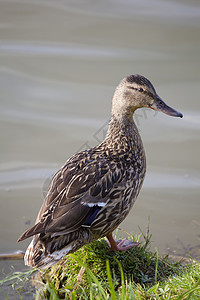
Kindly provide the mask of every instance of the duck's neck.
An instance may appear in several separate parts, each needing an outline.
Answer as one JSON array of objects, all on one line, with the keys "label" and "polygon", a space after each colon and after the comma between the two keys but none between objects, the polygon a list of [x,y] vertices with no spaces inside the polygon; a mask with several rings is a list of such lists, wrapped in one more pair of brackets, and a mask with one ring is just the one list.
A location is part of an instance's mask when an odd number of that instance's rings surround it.
[{"label": "duck's neck", "polygon": [[107,135],[105,141],[104,141],[109,148],[114,150],[114,151],[126,153],[131,151],[135,156],[139,152],[144,152],[143,145],[137,128],[134,122],[132,114],[131,115],[121,116],[121,117],[114,115],[111,116],[111,120],[110,121]]}]

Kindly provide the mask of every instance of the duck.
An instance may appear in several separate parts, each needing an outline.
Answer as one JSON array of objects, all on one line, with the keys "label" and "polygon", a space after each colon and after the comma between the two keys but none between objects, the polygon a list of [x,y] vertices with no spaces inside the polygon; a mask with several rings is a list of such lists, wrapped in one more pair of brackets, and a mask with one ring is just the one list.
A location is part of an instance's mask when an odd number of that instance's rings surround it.
[{"label": "duck", "polygon": [[149,108],[174,117],[184,117],[181,113],[169,106],[159,97],[153,85],[146,77],[137,74],[128,76],[121,80],[114,92],[112,100],[111,116],[106,137],[99,145],[75,154],[58,170],[51,180],[48,191],[37,217],[35,225],[23,233],[18,240],[19,242],[33,236],[33,238],[25,253],[24,260],[26,265],[40,269],[48,269],[62,259],[68,254],[73,253],[85,245],[106,236],[111,251],[126,251],[133,247],[135,243],[125,240],[115,240],[112,233],[126,217],[130,211],[137,198],[143,183],[146,171],[146,158],[142,141],[133,117],[135,111],[140,108]]}]

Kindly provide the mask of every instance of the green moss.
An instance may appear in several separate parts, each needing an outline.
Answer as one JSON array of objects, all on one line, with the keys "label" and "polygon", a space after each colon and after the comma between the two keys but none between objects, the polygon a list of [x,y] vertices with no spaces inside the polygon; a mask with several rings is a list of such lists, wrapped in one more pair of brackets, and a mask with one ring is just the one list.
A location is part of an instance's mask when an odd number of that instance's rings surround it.
[{"label": "green moss", "polygon": [[[158,258],[157,252],[153,253],[147,249],[147,242],[143,245],[135,247],[127,251],[119,252],[108,251],[108,247],[104,239],[102,239],[84,247],[72,255],[67,256],[61,263],[52,268],[43,275],[43,280],[46,282],[50,282],[57,290],[60,297],[69,297],[71,292],[74,290],[78,300],[83,292],[88,296],[91,292],[91,289],[99,288],[97,282],[100,284],[104,291],[106,291],[109,295],[110,285],[110,280],[112,277],[114,290],[121,289],[125,282],[134,287],[139,284],[142,287],[149,287],[155,284],[155,282],[164,280],[170,276],[179,272],[182,267],[177,263],[171,263],[167,257],[163,258]],[[91,277],[93,275],[95,276],[95,280]]]}]

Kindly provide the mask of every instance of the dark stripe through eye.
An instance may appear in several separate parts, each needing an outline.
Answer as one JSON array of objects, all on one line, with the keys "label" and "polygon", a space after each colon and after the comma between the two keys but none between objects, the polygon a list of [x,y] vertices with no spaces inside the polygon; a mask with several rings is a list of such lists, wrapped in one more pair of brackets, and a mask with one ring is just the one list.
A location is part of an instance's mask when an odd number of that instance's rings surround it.
[{"label": "dark stripe through eye", "polygon": [[142,88],[136,88],[132,86],[127,86],[127,88],[139,91],[140,92],[142,92],[147,95],[153,98],[154,98],[154,96],[152,92],[145,90]]},{"label": "dark stripe through eye", "polygon": [[136,88],[132,86],[128,86],[129,89],[139,90],[137,91],[142,92],[144,91],[143,88]]}]

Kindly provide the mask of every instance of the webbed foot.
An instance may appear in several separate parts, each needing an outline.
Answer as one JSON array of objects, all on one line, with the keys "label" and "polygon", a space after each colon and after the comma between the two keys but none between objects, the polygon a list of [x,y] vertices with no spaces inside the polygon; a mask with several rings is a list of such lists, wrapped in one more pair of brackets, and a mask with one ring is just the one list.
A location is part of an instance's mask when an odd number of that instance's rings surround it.
[{"label": "webbed foot", "polygon": [[108,236],[107,234],[108,243],[110,247],[109,251],[123,251],[131,249],[133,247],[135,247],[139,245],[139,243],[138,242],[134,242],[127,239],[119,240],[115,240],[112,235],[112,233],[111,232]]}]

